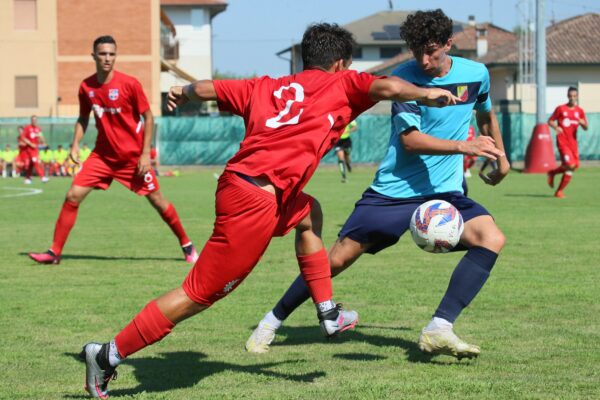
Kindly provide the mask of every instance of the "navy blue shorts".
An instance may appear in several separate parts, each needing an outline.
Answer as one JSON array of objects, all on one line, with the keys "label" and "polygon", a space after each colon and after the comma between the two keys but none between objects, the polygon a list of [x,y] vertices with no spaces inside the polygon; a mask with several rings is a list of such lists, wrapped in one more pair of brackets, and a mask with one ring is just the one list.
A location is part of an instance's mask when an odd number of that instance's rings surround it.
[{"label": "navy blue shorts", "polygon": [[409,229],[411,216],[419,205],[427,201],[435,199],[445,200],[458,209],[462,216],[464,222],[482,215],[491,215],[488,211],[481,205],[459,192],[442,193],[429,196],[420,196],[401,199],[385,196],[369,188],[364,192],[362,197],[355,205],[354,210],[345,223],[338,235],[340,239],[346,237],[363,244],[369,243],[373,244],[366,253],[374,254],[398,242],[399,238]]}]

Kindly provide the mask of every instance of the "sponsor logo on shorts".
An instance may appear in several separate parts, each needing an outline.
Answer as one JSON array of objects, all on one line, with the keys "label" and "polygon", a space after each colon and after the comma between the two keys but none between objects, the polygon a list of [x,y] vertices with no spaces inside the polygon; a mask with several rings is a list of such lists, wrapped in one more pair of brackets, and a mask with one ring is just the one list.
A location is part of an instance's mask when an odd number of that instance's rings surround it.
[{"label": "sponsor logo on shorts", "polygon": [[235,279],[226,284],[223,289],[223,293],[228,293],[233,290],[234,286],[239,282],[239,279]]}]

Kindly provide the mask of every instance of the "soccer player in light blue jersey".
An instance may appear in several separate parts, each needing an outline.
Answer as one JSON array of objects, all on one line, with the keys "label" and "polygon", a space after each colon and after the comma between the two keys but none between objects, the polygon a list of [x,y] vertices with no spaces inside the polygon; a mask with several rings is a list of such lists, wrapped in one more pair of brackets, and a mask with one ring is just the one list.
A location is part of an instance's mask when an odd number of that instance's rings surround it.
[{"label": "soccer player in light blue jersey", "polygon": [[[456,336],[453,330],[453,323],[463,310],[475,297],[486,281],[506,240],[486,209],[463,194],[463,155],[482,156],[497,162],[498,168],[481,177],[487,184],[497,185],[510,171],[496,117],[491,109],[488,71],[483,64],[446,54],[452,47],[452,22],[440,9],[410,14],[400,29],[402,36],[415,56],[415,60],[399,66],[392,74],[421,86],[445,88],[461,98],[462,103],[441,109],[429,107],[415,102],[394,103],[392,107],[392,130],[387,154],[381,163],[371,186],[366,190],[341,230],[338,239],[329,252],[333,277],[351,265],[364,253],[374,254],[396,243],[409,226],[411,215],[420,204],[431,199],[441,199],[450,202],[461,212],[465,223],[459,245],[454,250],[466,250],[466,254],[456,266],[443,299],[419,338],[419,348],[427,354],[447,354],[459,358],[471,358],[479,356],[480,348],[465,342]],[[246,349],[251,352],[265,353],[282,323],[310,295],[300,275],[271,312],[265,316],[246,343]],[[466,141],[473,109],[481,135],[471,141]]]}]

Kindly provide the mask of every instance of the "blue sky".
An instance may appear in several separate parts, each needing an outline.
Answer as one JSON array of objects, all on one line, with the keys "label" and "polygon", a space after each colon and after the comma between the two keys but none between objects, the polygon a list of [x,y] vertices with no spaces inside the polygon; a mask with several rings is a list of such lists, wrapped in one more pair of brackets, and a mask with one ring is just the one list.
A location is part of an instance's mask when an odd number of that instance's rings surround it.
[{"label": "blue sky", "polygon": [[[342,25],[375,13],[389,9],[389,0],[228,0],[229,7],[213,20],[213,42],[214,68],[222,72],[229,72],[241,75],[249,75],[253,74],[278,76],[287,74],[289,70],[289,63],[274,54],[288,47],[293,43],[299,42],[307,25],[313,22],[335,22]],[[412,1],[400,0],[391,0],[395,10],[415,10],[415,3],[422,9],[440,8],[453,19],[466,22],[469,15],[474,15],[477,22],[490,22],[509,30],[518,24],[517,3],[522,3],[521,9],[526,10],[526,0],[453,0],[449,1],[429,0]],[[546,20],[560,20],[588,12],[600,13],[600,0],[545,0]]]}]

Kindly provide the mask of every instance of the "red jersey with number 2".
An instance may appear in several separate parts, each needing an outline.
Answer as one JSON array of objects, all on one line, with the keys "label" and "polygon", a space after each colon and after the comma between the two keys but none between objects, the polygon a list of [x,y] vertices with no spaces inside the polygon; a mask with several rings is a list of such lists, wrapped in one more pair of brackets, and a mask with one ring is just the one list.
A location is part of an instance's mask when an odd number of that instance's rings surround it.
[{"label": "red jersey with number 2", "polygon": [[299,193],[313,174],[322,158],[338,140],[345,127],[360,114],[375,104],[367,95],[372,82],[380,77],[348,70],[330,74],[320,70],[307,70],[300,73],[275,79],[267,76],[248,80],[218,80],[214,82],[220,109],[243,117],[247,129],[239,150],[227,164],[225,170],[237,172],[253,177],[262,176],[268,178],[273,185],[282,191],[283,203]]},{"label": "red jersey with number 2", "polygon": [[93,151],[106,160],[113,163],[137,163],[142,151],[144,130],[141,114],[149,109],[149,105],[140,83],[135,78],[114,70],[112,79],[108,82],[103,84],[99,83],[95,74],[87,78],[81,83],[79,91],[80,116],[88,116],[93,110],[98,134],[95,147]]},{"label": "red jersey with number 2", "polygon": [[579,126],[579,121],[586,118],[583,109],[576,105],[572,108],[567,105],[569,104],[564,104],[557,107],[550,118],[552,120],[557,121],[558,125],[562,128],[562,133],[557,135],[557,143],[561,146],[567,146],[577,148],[577,130]]}]

